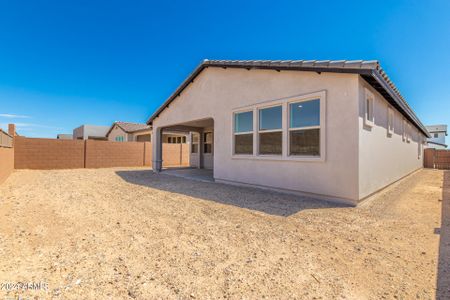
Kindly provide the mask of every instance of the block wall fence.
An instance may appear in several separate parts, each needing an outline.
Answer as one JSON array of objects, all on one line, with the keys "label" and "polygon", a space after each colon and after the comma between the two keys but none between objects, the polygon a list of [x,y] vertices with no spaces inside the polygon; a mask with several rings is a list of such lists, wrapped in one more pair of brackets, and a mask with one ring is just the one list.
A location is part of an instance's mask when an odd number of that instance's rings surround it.
[{"label": "block wall fence", "polygon": [[[64,169],[87,168],[130,167],[146,166],[151,167],[152,163],[152,146],[150,142],[118,142],[87,140],[63,140],[34,138],[16,137],[15,142],[14,169]],[[189,166],[189,151],[188,144],[163,144],[163,166]]]},{"label": "block wall fence", "polygon": [[14,143],[15,127],[13,124],[9,124],[8,129],[8,133],[7,133],[0,129],[0,184],[5,181],[14,170]]}]

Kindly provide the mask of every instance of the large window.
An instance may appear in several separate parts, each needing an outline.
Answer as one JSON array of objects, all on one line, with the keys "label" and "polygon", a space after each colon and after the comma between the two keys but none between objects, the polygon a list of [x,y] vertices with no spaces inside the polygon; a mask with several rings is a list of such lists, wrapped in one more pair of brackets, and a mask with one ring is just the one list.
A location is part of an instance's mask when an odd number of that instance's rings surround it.
[{"label": "large window", "polygon": [[259,148],[259,154],[266,155],[282,155],[282,105],[278,106],[261,109],[259,111],[259,128],[258,132]]},{"label": "large window", "polygon": [[233,154],[235,159],[279,160],[302,161],[312,161],[321,162],[325,161],[326,151],[325,139],[326,117],[326,91],[319,91],[307,95],[281,99],[249,106],[233,113],[233,137],[234,141]]},{"label": "large window", "polygon": [[306,101],[291,103],[289,105],[289,155],[310,156],[320,156],[320,99],[315,99]]},{"label": "large window", "polygon": [[246,112],[234,113],[234,154],[245,154],[249,155],[253,154],[253,111],[248,111]]}]

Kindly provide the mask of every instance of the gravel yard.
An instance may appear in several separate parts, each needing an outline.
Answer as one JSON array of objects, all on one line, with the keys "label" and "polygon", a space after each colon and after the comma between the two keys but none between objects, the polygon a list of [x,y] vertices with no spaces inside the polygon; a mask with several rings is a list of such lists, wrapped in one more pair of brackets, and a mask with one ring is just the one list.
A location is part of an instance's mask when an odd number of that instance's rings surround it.
[{"label": "gravel yard", "polygon": [[[166,175],[154,175],[149,169],[96,169],[37,171],[15,171],[0,188],[0,296],[20,296],[69,299],[133,299],[169,298],[176,299],[235,298],[360,299],[421,299],[450,298],[450,171],[421,170],[388,188],[357,207],[348,207],[255,189],[204,182],[198,182]],[[48,290],[6,290],[5,283],[20,282],[47,282]]]}]

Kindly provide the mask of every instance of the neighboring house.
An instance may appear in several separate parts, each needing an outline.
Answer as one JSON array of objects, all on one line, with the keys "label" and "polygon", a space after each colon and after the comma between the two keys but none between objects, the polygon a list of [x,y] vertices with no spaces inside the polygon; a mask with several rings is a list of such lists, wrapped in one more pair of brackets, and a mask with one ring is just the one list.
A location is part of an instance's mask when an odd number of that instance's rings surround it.
[{"label": "neighboring house", "polygon": [[428,148],[442,149],[446,149],[447,145],[445,140],[447,135],[447,125],[430,125],[426,127],[431,136],[432,137],[428,139]]},{"label": "neighboring house", "polygon": [[[114,122],[107,133],[107,137],[109,141],[125,142],[129,142],[134,141],[141,142],[146,141],[151,142],[151,138],[152,130],[150,125],[140,123],[120,122],[116,121],[118,122]],[[163,142],[176,144],[187,143],[187,133],[168,132],[163,135]]]},{"label": "neighboring house", "polygon": [[106,135],[110,127],[108,126],[85,125],[82,125],[79,127],[74,129],[73,132],[73,139],[79,139],[84,140],[88,139],[101,140],[107,140]]},{"label": "neighboring house", "polygon": [[144,124],[137,123],[123,122],[115,121],[109,129],[106,135],[109,141],[126,142],[135,141],[144,142],[146,141],[151,142],[151,126]]},{"label": "neighboring house", "polygon": [[67,139],[71,140],[73,139],[73,135],[71,134],[58,134],[57,137],[57,139]]},{"label": "neighboring house", "polygon": [[162,161],[161,144],[163,132],[175,130],[189,132],[192,137],[191,156],[191,166],[213,169],[214,179],[218,182],[256,186],[350,203],[355,203],[422,167],[423,163],[423,147],[429,134],[426,129],[392,83],[377,61],[211,61],[205,60],[193,72],[150,118],[146,124],[153,126],[153,168],[155,172],[161,171]]}]

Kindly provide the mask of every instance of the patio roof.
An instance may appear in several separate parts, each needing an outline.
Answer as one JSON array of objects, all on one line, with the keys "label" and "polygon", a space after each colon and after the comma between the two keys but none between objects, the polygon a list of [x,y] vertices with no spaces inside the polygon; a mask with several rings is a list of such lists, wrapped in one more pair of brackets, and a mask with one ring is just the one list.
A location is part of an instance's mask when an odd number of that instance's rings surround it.
[{"label": "patio roof", "polygon": [[359,74],[393,106],[398,110],[418,129],[428,137],[431,137],[427,130],[413,111],[394,84],[381,67],[378,61],[374,60],[355,60],[351,61],[345,60],[288,60],[284,61],[280,60],[204,60],[183,82],[167,100],[158,109],[148,120],[146,124],[151,125],[153,120],[176,98],[177,98],[186,87],[193,82],[196,77],[206,68],[211,67],[257,69],[288,70],[322,72],[347,73]]}]

